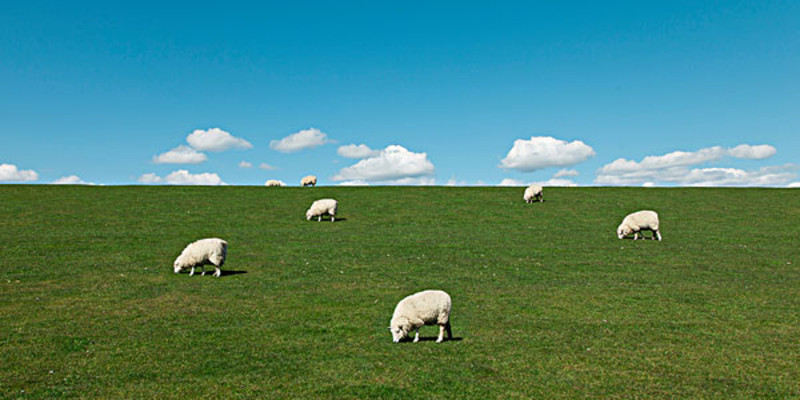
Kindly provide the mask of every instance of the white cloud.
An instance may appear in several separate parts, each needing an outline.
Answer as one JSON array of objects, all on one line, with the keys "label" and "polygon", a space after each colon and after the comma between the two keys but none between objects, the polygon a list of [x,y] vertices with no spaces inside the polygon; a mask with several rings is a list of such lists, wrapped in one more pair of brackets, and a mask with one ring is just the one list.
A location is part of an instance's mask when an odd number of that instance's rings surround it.
[{"label": "white cloud", "polygon": [[743,144],[730,149],[729,149],[728,153],[731,157],[746,159],[762,159],[770,157],[776,154],[777,150],[773,146],[767,145],[758,145],[754,146]]},{"label": "white cloud", "polygon": [[208,130],[195,130],[187,136],[186,140],[194,149],[202,151],[223,151],[231,148],[244,149],[248,149],[253,147],[251,143],[244,139],[235,137],[229,133],[218,128],[212,128]]},{"label": "white cloud", "polygon": [[560,169],[554,176],[554,178],[569,177],[575,177],[579,175],[579,172],[573,169]]},{"label": "white cloud", "polygon": [[270,142],[270,148],[285,153],[289,153],[320,146],[330,142],[326,134],[315,128],[309,128],[311,129],[302,130],[279,140],[274,140]]},{"label": "white cloud", "polygon": [[138,182],[146,184],[162,183],[163,179],[159,177],[154,173],[146,173],[141,176],[138,180]]},{"label": "white cloud", "polygon": [[266,163],[260,163],[259,166],[260,169],[267,170],[273,170],[277,169],[277,168],[273,166]]},{"label": "white cloud", "polygon": [[511,187],[526,187],[530,185],[526,183],[519,180],[514,179],[510,178],[505,178],[496,186]]},{"label": "white cloud", "polygon": [[361,180],[355,180],[351,181],[345,181],[338,184],[340,186],[369,186],[369,183],[365,181]]},{"label": "white cloud", "polygon": [[38,174],[33,170],[18,170],[17,166],[12,164],[7,164],[3,163],[5,164],[0,164],[0,182],[6,181],[7,182],[21,182],[34,181],[38,180]]},{"label": "white cloud", "polygon": [[59,184],[88,185],[96,185],[93,183],[86,182],[76,175],[71,175],[69,176],[62,177],[52,182],[52,184]]},{"label": "white cloud", "polygon": [[207,156],[188,146],[181,145],[173,149],[153,157],[153,162],[157,164],[198,164],[207,160]]},{"label": "white cloud", "polygon": [[718,161],[727,156],[745,159],[761,159],[773,156],[776,152],[774,147],[767,145],[752,146],[744,144],[726,149],[720,146],[704,148],[694,152],[677,151],[659,156],[648,156],[638,162],[621,158],[599,168],[595,183],[603,185],[634,185],[647,184],[652,186],[660,182],[683,185],[700,186],[758,186],[784,184],[795,175],[790,168],[780,167],[777,173],[775,167],[768,167],[754,172],[731,168],[699,168],[691,169],[690,167],[709,162]]},{"label": "white cloud", "polygon": [[562,167],[574,165],[582,162],[595,155],[594,149],[579,140],[568,142],[550,137],[531,137],[531,140],[517,139],[512,148],[501,162],[500,168],[513,169],[523,172],[529,172],[550,167]]},{"label": "white cloud", "polygon": [[786,186],[789,188],[800,188],[800,182],[793,182]]},{"label": "white cloud", "polygon": [[536,184],[545,187],[573,187],[578,186],[577,183],[567,179],[560,179],[554,178],[546,181],[542,181],[526,183],[522,181],[514,179],[509,178],[505,178],[496,186],[511,187],[526,187],[532,184]]},{"label": "white cloud", "polygon": [[252,168],[252,163],[246,161],[242,161],[237,165],[241,168]]},{"label": "white cloud", "polygon": [[680,183],[684,185],[697,186],[781,186],[785,185],[797,177],[795,166],[787,165],[786,166],[770,167],[766,167],[751,171],[747,171],[733,168],[714,168],[692,169],[686,177]]},{"label": "white cloud", "polygon": [[350,144],[351,145],[340,146],[337,150],[337,154],[343,157],[347,158],[360,159],[378,156],[381,152],[378,150],[372,150],[367,146],[363,144],[358,145]]},{"label": "white cloud", "polygon": [[430,184],[431,179],[421,179],[423,177],[432,175],[435,170],[434,166],[428,159],[426,153],[414,153],[399,145],[390,145],[375,156],[361,160],[355,164],[341,169],[332,179],[336,181],[355,181],[380,182],[392,184]]},{"label": "white cloud", "polygon": [[192,174],[185,170],[177,170],[162,178],[153,173],[148,173],[143,175],[139,178],[139,182],[147,184],[162,183],[177,185],[226,185],[216,173],[206,173]]}]

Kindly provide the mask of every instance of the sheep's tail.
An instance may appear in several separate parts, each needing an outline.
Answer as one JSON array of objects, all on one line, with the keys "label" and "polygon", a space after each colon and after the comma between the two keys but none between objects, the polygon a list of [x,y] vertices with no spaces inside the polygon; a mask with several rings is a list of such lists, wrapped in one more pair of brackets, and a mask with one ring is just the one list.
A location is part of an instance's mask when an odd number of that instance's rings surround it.
[{"label": "sheep's tail", "polygon": [[448,338],[448,340],[452,340],[453,336],[452,335],[451,325],[449,321],[445,324],[445,328],[447,332]]}]

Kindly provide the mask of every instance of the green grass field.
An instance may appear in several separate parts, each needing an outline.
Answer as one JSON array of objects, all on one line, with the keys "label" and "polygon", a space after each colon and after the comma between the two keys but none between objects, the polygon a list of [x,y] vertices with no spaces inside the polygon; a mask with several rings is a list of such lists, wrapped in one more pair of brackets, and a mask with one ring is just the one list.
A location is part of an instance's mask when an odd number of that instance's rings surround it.
[{"label": "green grass field", "polygon": [[[366,188],[160,187],[85,187],[0,185],[0,395],[5,398],[425,398],[798,398],[800,390],[800,191],[787,189],[546,188],[544,203],[524,204],[521,188],[377,187]],[[421,343],[393,343],[387,327],[396,302],[410,293],[431,288],[446,290],[453,296],[452,327],[457,340],[433,343],[438,327],[424,327]],[[213,235],[230,242],[222,278],[172,273],[172,262],[188,242]],[[618,240],[614,230],[626,213],[647,208],[660,212],[663,242]],[[304,212],[314,199],[338,198],[341,222],[306,222]]]}]

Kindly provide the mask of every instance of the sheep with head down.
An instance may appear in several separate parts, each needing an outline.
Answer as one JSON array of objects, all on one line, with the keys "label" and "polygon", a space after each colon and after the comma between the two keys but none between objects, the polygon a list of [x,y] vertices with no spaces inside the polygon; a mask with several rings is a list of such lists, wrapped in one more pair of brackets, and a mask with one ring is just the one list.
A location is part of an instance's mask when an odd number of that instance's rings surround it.
[{"label": "sheep with head down", "polygon": [[440,329],[436,342],[441,343],[444,339],[444,330],[448,332],[448,339],[452,341],[452,332],[449,320],[451,309],[451,298],[446,292],[439,290],[427,290],[407,296],[397,304],[390,322],[390,330],[395,343],[408,336],[412,329],[416,331],[413,342],[419,342],[419,327],[426,325],[438,325]]},{"label": "sheep with head down", "polygon": [[[656,212],[649,210],[643,210],[627,215],[617,229],[617,235],[620,240],[632,233],[634,234],[634,240],[637,240],[640,232],[644,230],[650,230],[656,239],[660,241],[662,238],[659,229],[659,218]],[[644,240],[644,235],[641,236]]]},{"label": "sheep with head down", "polygon": [[224,240],[217,238],[207,238],[198,240],[186,246],[179,256],[175,260],[173,265],[174,273],[178,273],[183,269],[190,268],[190,276],[194,275],[195,267],[200,267],[202,270],[201,276],[205,274],[205,265],[215,265],[215,271],[214,276],[218,277],[221,276],[221,268],[225,261],[228,243]]},{"label": "sheep with head down", "polygon": [[319,222],[322,220],[322,216],[327,214],[331,216],[331,222],[335,221],[335,217],[338,207],[338,202],[333,199],[321,199],[313,202],[309,209],[307,210],[306,215],[307,220],[311,220],[313,217],[317,217]]},{"label": "sheep with head down", "polygon": [[526,203],[531,203],[537,200],[543,203],[543,190],[542,186],[538,185],[531,185],[525,189],[524,193],[523,198]]}]

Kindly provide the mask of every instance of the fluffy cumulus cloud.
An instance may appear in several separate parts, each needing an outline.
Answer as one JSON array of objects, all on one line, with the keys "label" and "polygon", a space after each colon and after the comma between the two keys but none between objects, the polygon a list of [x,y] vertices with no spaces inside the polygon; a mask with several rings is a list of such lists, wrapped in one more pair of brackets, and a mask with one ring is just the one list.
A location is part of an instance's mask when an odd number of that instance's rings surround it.
[{"label": "fluffy cumulus cloud", "polygon": [[774,155],[778,152],[773,146],[767,145],[758,145],[754,146],[743,144],[727,150],[729,155],[736,158],[749,159],[764,159]]},{"label": "fluffy cumulus cloud", "polygon": [[173,149],[153,157],[153,162],[157,164],[198,164],[207,160],[207,156],[188,146],[181,145]]},{"label": "fluffy cumulus cloud", "polygon": [[161,184],[184,185],[208,185],[213,186],[225,184],[216,173],[205,173],[193,174],[183,169],[172,172],[165,177],[161,177],[153,173],[143,174],[138,181],[145,184]]},{"label": "fluffy cumulus cloud", "polygon": [[544,181],[531,182],[527,183],[522,181],[510,178],[505,178],[496,186],[511,187],[526,187],[532,184],[536,184],[545,187],[574,187],[578,186],[576,183],[566,179],[562,179],[554,178]]},{"label": "fluffy cumulus cloud", "polygon": [[568,142],[551,137],[531,137],[530,140],[519,139],[515,141],[512,148],[501,162],[500,168],[513,169],[523,172],[529,172],[550,167],[565,167],[578,164],[595,155],[595,151],[590,146],[579,140]]},{"label": "fluffy cumulus cloud", "polygon": [[244,139],[235,137],[229,133],[218,128],[213,128],[206,130],[195,130],[187,136],[186,140],[192,148],[202,151],[224,151],[232,148],[241,149],[248,149],[253,147],[251,143]]},{"label": "fluffy cumulus cloud", "polygon": [[354,180],[352,181],[347,181],[341,182],[337,185],[342,186],[369,186],[369,183],[365,181],[361,180]]},{"label": "fluffy cumulus cloud", "polygon": [[735,168],[693,168],[705,163],[722,160],[725,156],[743,159],[764,159],[776,154],[776,149],[768,145],[748,145],[744,144],[731,148],[724,148],[720,146],[705,148],[693,152],[677,151],[658,156],[647,156],[638,162],[621,158],[603,166],[598,171],[595,183],[603,185],[634,185],[655,186],[659,182],[689,186],[764,186],[787,185],[796,175],[796,167],[791,165],[764,168],[749,171]]},{"label": "fluffy cumulus cloud", "polygon": [[34,181],[38,180],[38,174],[33,170],[19,170],[16,165],[3,163],[5,164],[0,164],[0,182],[27,182]]},{"label": "fluffy cumulus cloud", "polygon": [[94,183],[85,182],[81,178],[76,175],[71,175],[62,177],[52,182],[52,184],[73,185],[94,185]]},{"label": "fluffy cumulus cloud", "polygon": [[309,128],[311,129],[302,130],[279,140],[274,140],[270,142],[270,148],[285,153],[291,153],[324,145],[330,141],[325,133],[315,128]]},{"label": "fluffy cumulus cloud", "polygon": [[337,154],[345,158],[360,159],[378,156],[381,152],[378,150],[374,150],[363,144],[356,145],[351,143],[350,145],[340,146],[337,150]]},{"label": "fluffy cumulus cloud", "polygon": [[560,169],[554,176],[554,178],[571,177],[575,177],[579,175],[579,172],[573,169]]},{"label": "fluffy cumulus cloud", "polygon": [[433,164],[427,157],[427,153],[418,153],[412,152],[399,145],[391,145],[374,156],[363,159],[351,166],[343,168],[331,179],[335,181],[354,181],[377,182],[405,185],[424,184],[432,184],[433,180],[430,176],[434,174],[435,169]]}]

